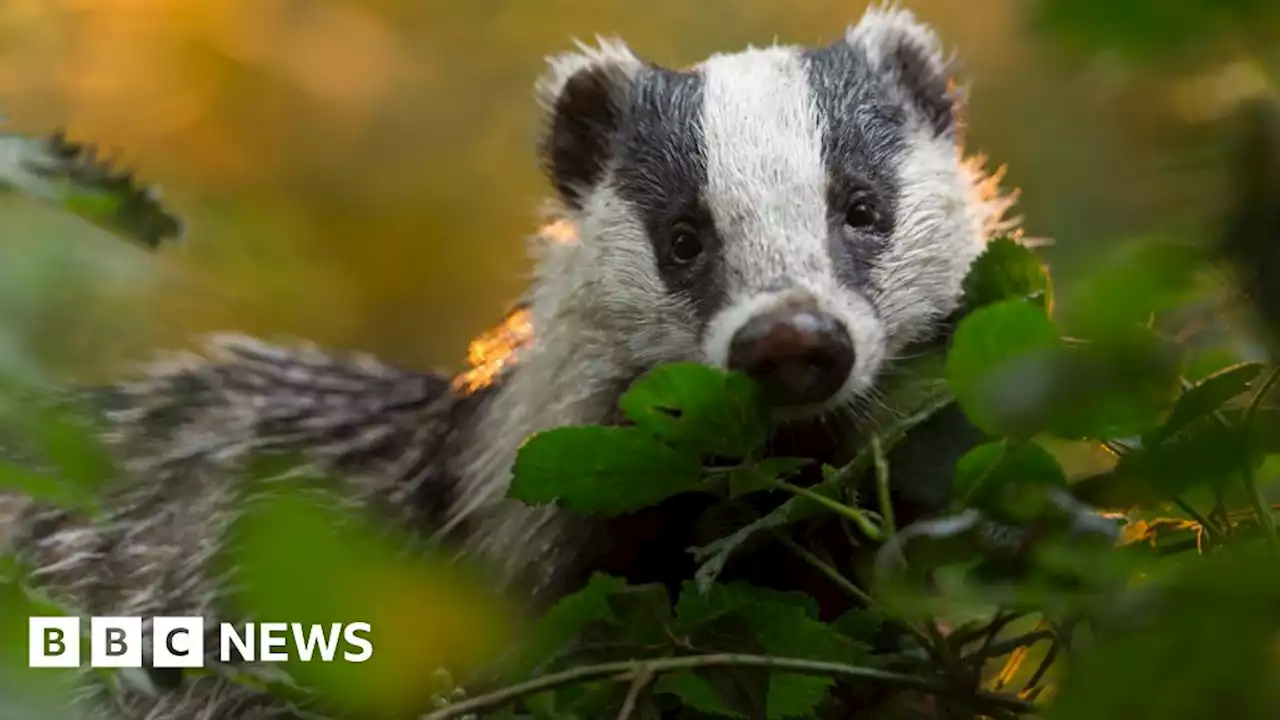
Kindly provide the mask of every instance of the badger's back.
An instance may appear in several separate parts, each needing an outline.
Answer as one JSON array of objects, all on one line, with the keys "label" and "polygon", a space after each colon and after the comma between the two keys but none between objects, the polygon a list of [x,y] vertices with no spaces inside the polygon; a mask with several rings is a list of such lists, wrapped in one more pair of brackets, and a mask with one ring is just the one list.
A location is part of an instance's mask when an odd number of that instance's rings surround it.
[{"label": "badger's back", "polygon": [[[324,474],[333,482],[322,489],[343,505],[365,508],[413,533],[428,528],[445,507],[454,481],[448,476],[447,447],[456,428],[465,428],[470,405],[454,392],[451,376],[395,369],[364,356],[333,354],[306,347],[285,348],[243,337],[222,336],[211,341],[200,355],[191,354],[150,368],[134,381],[87,393],[90,418],[100,422],[101,438],[122,472],[103,488],[103,517],[91,518],[82,513],[17,496],[0,497],[0,519],[19,558],[33,570],[32,581],[59,603],[82,615],[201,616],[212,622],[235,619],[223,602],[231,579],[215,573],[214,565],[224,533],[246,504],[245,474],[251,458],[277,455]],[[179,691],[152,698],[142,692],[106,693],[95,683],[85,685],[86,693],[102,693],[92,712],[120,712],[124,718],[184,719],[198,717],[290,717],[281,703],[243,687],[204,678]]]}]

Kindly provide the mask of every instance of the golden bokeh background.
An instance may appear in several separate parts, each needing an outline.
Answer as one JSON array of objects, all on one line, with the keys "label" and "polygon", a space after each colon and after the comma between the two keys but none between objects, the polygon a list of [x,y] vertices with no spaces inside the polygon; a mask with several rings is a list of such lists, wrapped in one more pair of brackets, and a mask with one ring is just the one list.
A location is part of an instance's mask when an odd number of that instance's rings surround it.
[{"label": "golden bokeh background", "polygon": [[[56,302],[34,322],[42,352],[85,375],[114,372],[121,362],[148,358],[155,347],[187,347],[200,332],[233,329],[274,338],[306,337],[329,346],[371,351],[390,361],[417,367],[460,367],[468,339],[496,320],[521,290],[529,265],[523,245],[549,187],[539,173],[532,150],[539,119],[531,88],[546,56],[597,34],[623,36],[639,54],[663,64],[682,65],[751,43],[823,43],[836,38],[866,7],[857,0],[647,0],[450,0],[8,0],[0,6],[0,106],[14,129],[38,133],[65,125],[73,139],[98,142],[159,187],[189,228],[185,243],[152,256],[123,244],[65,232],[66,274]],[[1172,138],[1166,118],[1179,96],[1138,83],[1115,81],[1105,62],[1070,59],[1031,31],[1019,0],[916,0],[906,4],[939,28],[962,59],[971,90],[970,147],[1009,167],[1008,183],[1020,188],[1028,235],[1055,238],[1050,258],[1070,265],[1072,250],[1171,220],[1169,208],[1193,210],[1202,193],[1169,180],[1157,150]],[[13,258],[48,248],[62,221],[26,208],[5,214],[4,252]]]}]

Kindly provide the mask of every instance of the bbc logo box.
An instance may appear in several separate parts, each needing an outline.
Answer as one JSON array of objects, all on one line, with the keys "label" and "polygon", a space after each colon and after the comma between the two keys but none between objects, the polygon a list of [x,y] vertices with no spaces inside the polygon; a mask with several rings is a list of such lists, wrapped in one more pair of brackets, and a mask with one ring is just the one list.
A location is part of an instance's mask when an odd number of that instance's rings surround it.
[{"label": "bbc logo box", "polygon": [[[90,667],[143,667],[145,636],[142,617],[92,617],[89,622],[88,649]],[[74,617],[29,617],[29,666],[34,667],[53,667],[68,668],[81,666],[83,645],[81,619]],[[199,667],[203,665],[204,623],[201,617],[157,617],[152,619],[152,640],[148,665],[160,668]]]}]

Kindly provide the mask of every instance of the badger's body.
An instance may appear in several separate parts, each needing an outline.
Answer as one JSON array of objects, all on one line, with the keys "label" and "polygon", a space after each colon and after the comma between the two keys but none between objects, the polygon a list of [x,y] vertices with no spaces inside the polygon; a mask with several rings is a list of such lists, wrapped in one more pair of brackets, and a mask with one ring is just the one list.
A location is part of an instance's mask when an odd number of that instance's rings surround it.
[{"label": "badger's body", "polygon": [[[64,511],[10,499],[15,541],[43,584],[88,614],[220,616],[219,587],[208,567],[218,538],[239,509],[238,472],[251,452],[296,452],[342,479],[341,499],[376,511],[415,534],[444,540],[488,564],[507,588],[542,605],[570,590],[593,568],[633,569],[647,562],[617,544],[619,525],[571,517],[555,507],[531,508],[504,497],[514,454],[531,433],[563,424],[615,423],[618,395],[639,375],[661,362],[692,360],[749,372],[765,383],[781,415],[800,422],[856,421],[894,359],[935,338],[958,305],[963,274],[991,235],[1001,229],[1007,203],[961,150],[957,100],[936,36],[904,10],[871,10],[838,41],[824,48],[771,47],[712,57],[688,70],[666,70],[640,60],[617,41],[555,57],[537,90],[548,112],[543,157],[560,202],[553,223],[536,239],[536,272],[519,311],[506,324],[518,337],[511,352],[459,378],[390,368],[374,360],[223,337],[207,353],[153,368],[108,394],[108,441],[119,452],[128,477],[112,490],[113,521],[101,528]],[[97,707],[129,719],[290,717],[290,710],[273,700],[213,679],[153,698],[124,692]]]}]

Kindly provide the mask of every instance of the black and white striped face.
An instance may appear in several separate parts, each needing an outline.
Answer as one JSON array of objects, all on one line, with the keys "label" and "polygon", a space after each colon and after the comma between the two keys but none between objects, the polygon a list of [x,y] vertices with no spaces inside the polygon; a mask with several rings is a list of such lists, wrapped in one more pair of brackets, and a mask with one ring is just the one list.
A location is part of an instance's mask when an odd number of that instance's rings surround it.
[{"label": "black and white striped face", "polygon": [[822,48],[772,47],[713,56],[689,70],[670,70],[642,61],[616,41],[555,58],[539,90],[550,112],[544,155],[549,175],[578,227],[575,310],[640,369],[659,362],[690,359],[746,371],[764,381],[778,404],[800,416],[826,412],[866,394],[886,362],[910,343],[926,336],[955,306],[964,272],[985,241],[983,209],[958,144],[954,102],[937,37],[905,11],[872,9],[837,42]]}]

